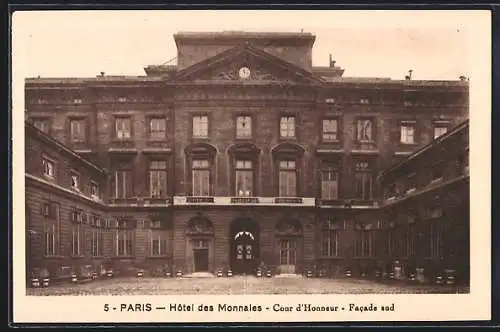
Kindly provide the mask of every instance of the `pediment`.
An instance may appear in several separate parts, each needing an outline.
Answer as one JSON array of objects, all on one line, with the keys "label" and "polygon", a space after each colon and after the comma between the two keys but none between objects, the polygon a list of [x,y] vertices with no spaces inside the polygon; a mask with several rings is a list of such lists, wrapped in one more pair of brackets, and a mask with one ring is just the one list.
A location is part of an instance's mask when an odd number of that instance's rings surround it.
[{"label": "pediment", "polygon": [[204,60],[185,69],[177,73],[175,80],[182,82],[198,82],[256,84],[270,84],[274,83],[283,84],[318,84],[323,82],[306,70],[250,45],[243,45],[234,47],[211,58]]}]

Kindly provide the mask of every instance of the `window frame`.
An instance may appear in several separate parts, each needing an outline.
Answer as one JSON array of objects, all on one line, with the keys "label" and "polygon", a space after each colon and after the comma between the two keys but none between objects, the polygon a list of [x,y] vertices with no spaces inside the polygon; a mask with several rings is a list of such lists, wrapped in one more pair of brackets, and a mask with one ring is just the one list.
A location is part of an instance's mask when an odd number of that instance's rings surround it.
[{"label": "window frame", "polygon": [[[278,179],[277,197],[288,197],[293,198],[299,196],[299,185],[298,162],[298,158],[291,156],[281,156],[277,161]],[[290,196],[289,188],[285,189],[286,193],[282,192],[282,187],[281,182],[282,174],[287,174],[287,182],[289,181],[288,176],[289,174],[293,174],[294,178],[294,191],[293,189],[294,194]],[[287,163],[287,165],[293,161],[294,166],[293,168],[289,167],[282,167],[283,163]]]},{"label": "window frame", "polygon": [[[212,196],[212,169],[211,171],[212,161],[209,156],[195,156],[190,160],[191,176],[191,192],[192,196],[201,197],[208,197]],[[206,188],[198,188],[201,190],[195,190],[195,172],[206,172],[208,175],[208,189],[208,195],[199,195],[194,193],[200,193]],[[197,166],[196,163],[199,162],[206,162],[206,166]],[[204,177],[200,174],[201,178]]]},{"label": "window frame", "polygon": [[[355,129],[356,137],[355,141],[358,143],[362,144],[371,143],[375,143],[376,139],[376,128],[375,119],[372,117],[356,117],[355,120]],[[364,122],[368,121],[371,125],[370,137],[367,139],[361,139],[360,137],[361,131],[358,129],[360,128],[359,124],[362,120]]]},{"label": "window frame", "polygon": [[[279,135],[280,139],[297,139],[297,116],[294,114],[282,114],[280,115],[279,126]],[[285,135],[283,135],[283,123],[284,119],[286,123]],[[290,120],[293,119],[293,128],[294,129],[290,130]],[[293,134],[290,134],[291,131],[293,131]]]},{"label": "window frame", "polygon": [[[79,172],[73,169],[72,168],[69,172],[71,184],[70,183],[70,188],[75,191],[80,192],[82,192],[82,189],[81,176]],[[76,186],[73,185],[73,176],[77,177],[76,178]]]},{"label": "window frame", "polygon": [[[413,145],[417,144],[416,135],[416,121],[410,120],[402,120],[400,123],[400,138],[399,143],[405,145]],[[411,135],[408,134],[408,130],[409,129],[411,129]],[[411,137],[411,141],[407,140],[410,136]],[[407,129],[405,132],[404,129],[405,128]]]},{"label": "window frame", "polygon": [[[355,199],[362,201],[370,201],[374,199],[374,191],[375,187],[374,180],[374,175],[373,162],[369,160],[355,160],[354,163],[355,190]],[[362,188],[363,186],[361,197],[358,194],[358,187],[359,175],[363,175]],[[367,199],[365,192],[365,178],[367,174],[369,177],[369,196]],[[366,167],[358,167],[358,164],[366,164]],[[362,168],[361,170],[358,168]]]},{"label": "window frame", "polygon": [[[191,138],[194,139],[199,139],[204,140],[209,139],[210,135],[210,122],[211,124],[210,118],[208,114],[198,113],[200,114],[192,114],[191,119]],[[206,119],[206,135],[199,134],[195,134],[201,130],[199,129],[195,130],[197,126],[196,125],[195,121],[198,117],[200,121],[204,118]]]},{"label": "window frame", "polygon": [[[326,161],[322,163],[319,171],[320,175],[320,180],[319,178],[320,186],[320,190],[319,197],[323,200],[338,200],[340,196],[340,189],[339,191],[340,183],[340,177],[339,162],[334,162]],[[324,177],[325,173],[331,174],[335,174],[335,181],[330,180],[326,182],[336,182],[335,191],[332,197],[328,197],[328,195],[325,195],[324,186],[325,188],[325,183]]]},{"label": "window frame", "polygon": [[[49,179],[54,180],[57,178],[57,164],[56,160],[44,154],[42,156],[42,164],[43,168],[42,173],[44,177]],[[48,174],[44,171],[46,171],[45,163],[47,163],[50,165],[52,165],[52,175]]]},{"label": "window frame", "polygon": [[[88,123],[87,118],[83,117],[69,117],[69,136],[70,142],[75,143],[85,143],[87,140]],[[81,137],[75,137],[74,134],[73,127],[73,123],[79,123],[80,129],[80,133]]]},{"label": "window frame", "polygon": [[[251,197],[255,196],[255,164],[253,158],[247,158],[235,156],[234,161],[234,193],[236,197]],[[238,173],[246,174],[246,173],[250,174],[251,179],[250,180],[250,188],[249,193],[250,194],[246,195],[246,189],[242,196],[240,195],[238,189]],[[243,166],[238,166],[239,163],[243,163]],[[246,185],[244,189],[248,188]],[[242,177],[245,178],[245,176]]]},{"label": "window frame", "polygon": [[[168,161],[164,159],[158,159],[153,159],[149,160],[148,171],[148,187],[149,197],[154,198],[162,198],[168,196]],[[160,182],[162,172],[164,180],[163,187],[163,193],[161,193],[161,184],[160,187],[160,195],[153,195],[153,175],[157,174],[156,175],[156,182]],[[163,167],[155,166],[158,163],[163,163]]]},{"label": "window frame", "polygon": [[[114,179],[113,198],[120,199],[125,199],[134,196],[134,180],[133,169],[132,165],[123,166],[125,165],[121,165],[114,169]],[[125,174],[125,181],[122,182],[122,191],[123,195],[118,195],[119,191],[119,180],[118,182],[119,177],[118,174]],[[130,193],[129,191],[130,188]]]},{"label": "window frame", "polygon": [[[167,137],[167,121],[165,116],[156,115],[152,115],[148,117],[148,136],[149,140],[165,140]],[[155,121],[162,121],[163,123],[163,130],[153,130],[153,122]],[[154,133],[163,133],[163,135],[161,135],[155,136]],[[161,124],[160,127],[161,129]]]},{"label": "window frame", "polygon": [[[322,142],[340,142],[340,118],[338,117],[326,117],[321,120],[322,127],[321,138]],[[334,121],[336,125],[336,130],[334,131],[325,131],[325,122],[327,122],[328,121]],[[329,138],[328,135],[335,135],[334,139]]]},{"label": "window frame", "polygon": [[[131,115],[115,115],[114,118],[114,139],[120,141],[129,141],[133,139],[133,116]],[[126,138],[118,134],[121,132],[127,132],[119,129],[119,125],[120,121],[127,121],[129,125],[128,126],[128,135]]]},{"label": "window frame", "polygon": [[[253,118],[251,115],[247,114],[237,114],[235,120],[235,138],[239,140],[252,139],[254,135],[254,123]],[[248,133],[247,135],[242,135],[240,131],[239,123],[239,119],[240,119],[243,118],[249,120],[250,129],[245,132],[249,132]]]},{"label": "window frame", "polygon": [[[435,120],[433,123],[433,138],[434,140],[446,134],[450,129],[450,121],[444,120]],[[441,135],[437,136],[436,135],[436,131],[439,127],[439,129],[444,129],[444,131]]]}]

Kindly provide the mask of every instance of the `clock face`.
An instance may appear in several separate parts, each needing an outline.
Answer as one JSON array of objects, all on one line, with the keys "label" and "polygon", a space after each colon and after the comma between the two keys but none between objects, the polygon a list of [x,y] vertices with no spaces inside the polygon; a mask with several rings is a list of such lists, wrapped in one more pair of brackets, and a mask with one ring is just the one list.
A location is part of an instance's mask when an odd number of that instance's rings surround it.
[{"label": "clock face", "polygon": [[239,72],[239,76],[242,78],[246,79],[250,77],[250,69],[247,67],[243,67],[241,68],[240,68]]}]

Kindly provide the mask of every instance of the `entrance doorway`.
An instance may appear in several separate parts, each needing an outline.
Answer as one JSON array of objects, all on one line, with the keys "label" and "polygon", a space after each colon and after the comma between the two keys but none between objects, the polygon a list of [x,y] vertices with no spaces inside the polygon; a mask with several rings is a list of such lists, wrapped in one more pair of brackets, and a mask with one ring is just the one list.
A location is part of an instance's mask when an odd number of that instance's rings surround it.
[{"label": "entrance doorway", "polygon": [[231,269],[234,274],[253,274],[255,271],[259,262],[259,249],[258,240],[259,232],[258,224],[250,220],[245,219],[245,220],[235,220],[231,228],[230,247],[230,259]]},{"label": "entrance doorway", "polygon": [[297,240],[294,238],[287,239],[280,239],[280,259],[281,273],[288,274],[294,274],[295,272],[297,253]]},{"label": "entrance doorway", "polygon": [[205,272],[209,271],[209,245],[208,240],[196,240],[193,250],[194,268],[194,272]]}]

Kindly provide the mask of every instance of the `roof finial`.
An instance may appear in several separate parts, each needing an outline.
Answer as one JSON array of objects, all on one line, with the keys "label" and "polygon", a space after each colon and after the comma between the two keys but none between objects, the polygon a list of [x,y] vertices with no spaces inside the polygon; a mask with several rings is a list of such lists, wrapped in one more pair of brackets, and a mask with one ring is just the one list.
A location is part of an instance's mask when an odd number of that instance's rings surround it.
[{"label": "roof finial", "polygon": [[407,80],[411,80],[412,76],[412,74],[413,70],[411,69],[408,71],[408,75],[405,75],[405,79]]}]

